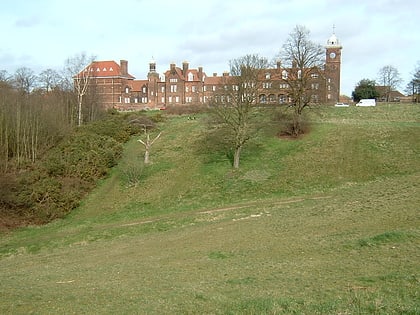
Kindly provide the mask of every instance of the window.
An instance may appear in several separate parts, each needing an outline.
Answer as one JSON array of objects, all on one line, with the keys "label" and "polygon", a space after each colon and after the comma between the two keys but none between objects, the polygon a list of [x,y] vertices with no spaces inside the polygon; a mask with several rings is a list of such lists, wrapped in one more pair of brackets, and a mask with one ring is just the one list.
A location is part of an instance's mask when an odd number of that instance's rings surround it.
[{"label": "window", "polygon": [[288,78],[288,74],[286,70],[283,70],[282,73],[282,79],[284,79],[284,80]]},{"label": "window", "polygon": [[316,73],[312,73],[311,76],[311,78],[315,79],[319,77],[320,76]]},{"label": "window", "polygon": [[328,86],[328,91],[332,90],[331,89],[331,86],[329,84]]},{"label": "window", "polygon": [[146,87],[143,87],[142,90],[143,93],[146,93],[147,89],[146,91]]},{"label": "window", "polygon": [[267,80],[271,79],[271,77],[270,73],[266,73],[265,77]]},{"label": "window", "polygon": [[204,86],[203,89],[203,91],[207,91],[207,86]]},{"label": "window", "polygon": [[123,97],[119,96],[119,103],[122,103],[122,98]]},{"label": "window", "polygon": [[170,86],[171,92],[175,93],[173,92],[177,92],[177,85],[172,85]]},{"label": "window", "polygon": [[142,103],[147,103],[148,101],[147,97],[142,97]]},{"label": "window", "polygon": [[302,77],[302,71],[300,70],[299,69],[297,73],[298,79],[301,79]]},{"label": "window", "polygon": [[163,97],[161,97],[161,103],[165,103],[165,98]]},{"label": "window", "polygon": [[134,98],[134,103],[138,103],[138,98],[136,98],[138,97]]},{"label": "window", "polygon": [[311,89],[315,90],[319,89],[319,83],[315,83],[311,84]]},{"label": "window", "polygon": [[163,85],[161,88],[161,92],[164,93],[165,91],[165,87]]},{"label": "window", "polygon": [[170,81],[172,83],[176,83],[177,82],[177,78],[171,78]]},{"label": "window", "polygon": [[168,98],[168,102],[170,102],[171,104],[172,100],[172,96],[169,96]]},{"label": "window", "polygon": [[196,92],[196,86],[192,86],[192,92]]},{"label": "window", "polygon": [[129,97],[125,97],[124,99],[124,103],[129,104],[130,102],[130,98]]},{"label": "window", "polygon": [[190,72],[188,75],[188,81],[193,81],[194,77],[194,75]]},{"label": "window", "polygon": [[126,87],[125,89],[125,93],[127,93],[128,95],[129,91],[129,87]]},{"label": "window", "polygon": [[272,83],[270,82],[263,82],[263,88],[268,89],[272,87]]},{"label": "window", "polygon": [[178,103],[179,103],[179,96],[176,96],[175,98],[175,102]]},{"label": "window", "polygon": [[212,91],[216,91],[216,86],[213,85],[212,87]]},{"label": "window", "polygon": [[280,84],[279,88],[280,86],[280,89],[287,89],[288,88],[288,84]]},{"label": "window", "polygon": [[185,92],[189,92],[189,87],[187,85],[185,88]]}]

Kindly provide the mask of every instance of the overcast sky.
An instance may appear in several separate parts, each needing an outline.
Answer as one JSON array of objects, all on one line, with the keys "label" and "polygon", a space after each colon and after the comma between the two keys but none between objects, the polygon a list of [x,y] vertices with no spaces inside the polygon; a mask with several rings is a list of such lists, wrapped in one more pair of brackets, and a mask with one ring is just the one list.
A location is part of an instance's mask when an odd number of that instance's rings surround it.
[{"label": "overcast sky", "polygon": [[209,0],[205,1],[185,0],[125,0],[121,1],[93,0],[13,0],[2,2],[0,12],[1,43],[0,48],[0,70],[7,70],[11,75],[18,67],[29,67],[37,73],[48,68],[62,70],[65,60],[83,52],[96,56],[96,60],[128,60],[128,72],[140,80],[146,78],[149,62],[153,57],[157,64],[157,72],[165,72],[169,67],[169,63],[174,62],[179,66],[185,60],[190,62],[190,68],[202,67],[208,75],[229,70],[229,60],[254,52],[271,60],[278,54],[287,37],[296,25],[302,25],[311,31],[311,40],[324,45],[332,33],[334,24],[336,35],[343,46],[342,55],[341,94],[350,95],[358,81],[364,78],[377,79],[379,69],[387,64],[397,68],[403,80],[400,90],[404,90],[420,57],[420,2],[400,0],[317,0]]}]

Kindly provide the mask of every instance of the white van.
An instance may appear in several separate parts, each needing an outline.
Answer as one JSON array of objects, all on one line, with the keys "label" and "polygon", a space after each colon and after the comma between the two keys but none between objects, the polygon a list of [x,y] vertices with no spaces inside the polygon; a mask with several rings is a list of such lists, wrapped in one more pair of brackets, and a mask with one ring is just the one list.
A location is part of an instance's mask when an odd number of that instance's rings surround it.
[{"label": "white van", "polygon": [[355,105],[358,106],[376,106],[376,103],[375,99],[362,99]]}]

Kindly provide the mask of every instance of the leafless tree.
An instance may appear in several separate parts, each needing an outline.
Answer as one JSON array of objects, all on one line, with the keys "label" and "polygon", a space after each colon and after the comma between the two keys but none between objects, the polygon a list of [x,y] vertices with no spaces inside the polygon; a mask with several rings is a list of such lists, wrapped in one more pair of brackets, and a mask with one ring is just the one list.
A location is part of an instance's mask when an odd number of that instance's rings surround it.
[{"label": "leafless tree", "polygon": [[412,78],[409,82],[406,87],[406,91],[408,95],[412,94],[412,100],[417,103],[420,102],[420,61],[418,61],[415,69],[412,74]]},{"label": "leafless tree", "polygon": [[385,97],[387,102],[389,102],[390,95],[391,91],[392,91],[396,90],[402,81],[402,80],[398,71],[394,66],[390,65],[386,65],[379,70],[378,75],[378,82],[384,86],[385,90]]},{"label": "leafless tree", "polygon": [[145,165],[150,164],[150,152],[153,145],[160,137],[162,133],[163,132],[159,132],[152,140],[151,137],[151,132],[154,128],[155,130],[156,125],[154,122],[149,119],[145,118],[140,118],[132,120],[129,122],[140,126],[142,129],[144,133],[144,139],[138,139],[137,141],[141,143],[145,148],[144,159],[144,163]]},{"label": "leafless tree", "polygon": [[25,93],[30,93],[33,88],[35,87],[35,83],[37,79],[37,78],[34,72],[29,68],[25,67],[21,67],[16,70],[13,80],[16,87],[21,91]]},{"label": "leafless tree", "polygon": [[210,103],[213,112],[217,122],[227,128],[227,132],[228,140],[233,148],[233,168],[239,168],[241,151],[248,140],[250,139],[253,128],[253,123],[258,103],[258,93],[260,82],[259,78],[263,69],[267,69],[268,65],[267,59],[254,54],[255,55],[247,55],[230,61],[230,76],[223,76],[223,80]]},{"label": "leafless tree", "polygon": [[0,82],[7,83],[9,83],[11,79],[11,77],[7,71],[5,70],[0,70]]},{"label": "leafless tree", "polygon": [[281,60],[282,70],[282,81],[288,85],[291,101],[291,106],[293,110],[293,132],[294,136],[298,136],[301,132],[301,116],[304,110],[309,104],[311,100],[310,75],[317,69],[322,68],[325,62],[323,58],[324,54],[324,50],[322,46],[310,40],[310,31],[304,26],[297,25],[289,35],[280,52],[279,56]]},{"label": "leafless tree", "polygon": [[61,80],[61,77],[58,72],[52,69],[46,69],[39,74],[38,79],[40,87],[41,88],[45,90],[47,92],[49,92],[54,88],[58,86]]},{"label": "leafless tree", "polygon": [[82,109],[85,96],[88,90],[89,82],[91,75],[91,69],[89,66],[95,58],[94,56],[89,57],[84,53],[75,56],[67,59],[65,63],[65,69],[66,79],[64,82],[65,86],[69,84],[69,81],[73,80],[74,84],[74,88],[76,92],[77,98],[77,123],[80,127],[83,121]]}]

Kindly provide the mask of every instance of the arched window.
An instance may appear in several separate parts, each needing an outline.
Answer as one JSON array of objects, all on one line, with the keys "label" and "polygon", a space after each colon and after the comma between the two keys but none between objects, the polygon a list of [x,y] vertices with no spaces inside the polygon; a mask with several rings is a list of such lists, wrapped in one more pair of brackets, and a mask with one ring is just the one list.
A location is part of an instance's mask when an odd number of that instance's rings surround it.
[{"label": "arched window", "polygon": [[193,81],[194,77],[194,76],[191,72],[189,73],[188,74],[188,81]]},{"label": "arched window", "polygon": [[266,95],[262,94],[259,96],[259,102],[262,103],[266,103]]}]

